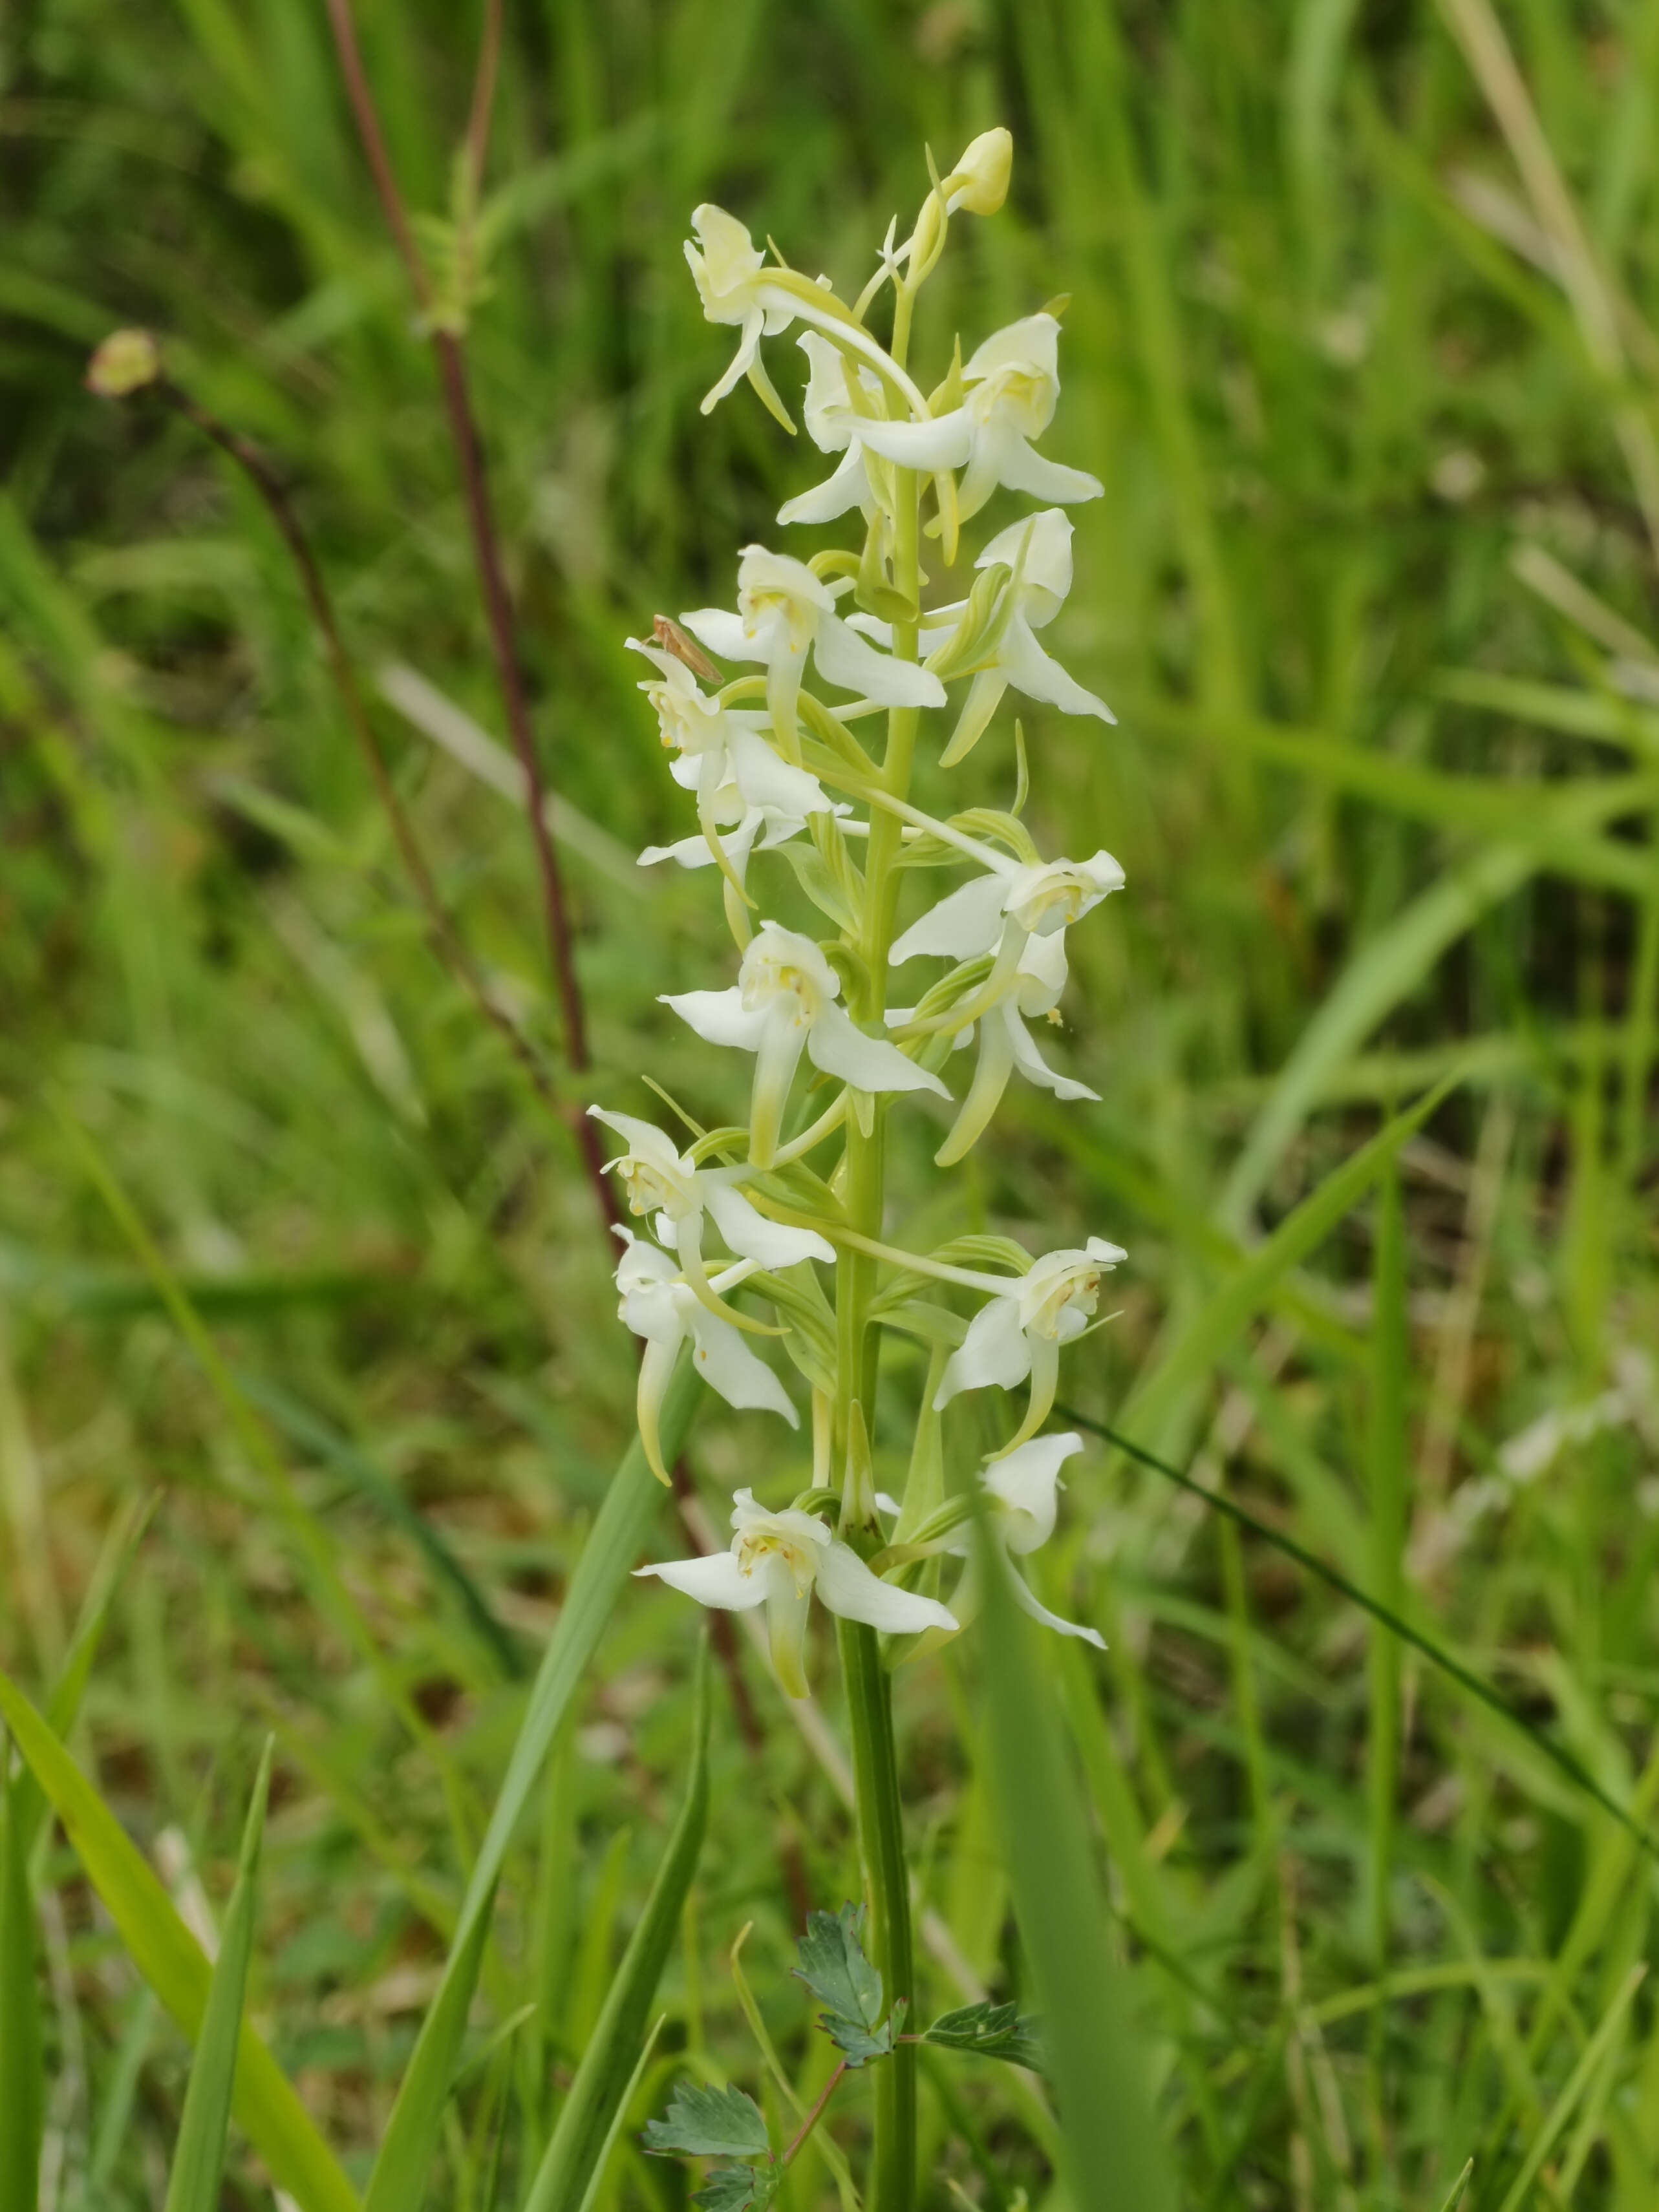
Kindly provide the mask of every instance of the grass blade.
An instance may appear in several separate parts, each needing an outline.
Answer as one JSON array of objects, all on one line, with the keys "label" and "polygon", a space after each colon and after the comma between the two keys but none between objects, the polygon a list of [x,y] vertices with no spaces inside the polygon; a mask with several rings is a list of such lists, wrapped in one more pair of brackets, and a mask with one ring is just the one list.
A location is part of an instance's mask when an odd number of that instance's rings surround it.
[{"label": "grass blade", "polygon": [[[637,1437],[623,1455],[573,1574],[558,1621],[536,1676],[504,1781],[471,1872],[441,1988],[423,2025],[410,2062],[410,2073],[428,2067],[430,2046],[447,2037],[451,1985],[468,1977],[467,1958],[489,1920],[493,1896],[506,1855],[567,1711],[665,1493],[647,1465]],[[660,1417],[662,1449],[671,1463],[682,1447],[701,1382],[693,1365],[683,1361],[672,1382]]]},{"label": "grass blade", "polygon": [[[11,1680],[0,1672],[0,1716],[51,1802],[78,1857],[139,1971],[185,2033],[194,2042],[200,2037],[208,2003],[212,1970],[200,1946],[180,1919],[162,1887],[105,1802],[73,1762],[58,1737]],[[264,2044],[246,2021],[242,2022],[233,2112],[281,2187],[307,2212],[361,2212],[355,2191]]]},{"label": "grass blade", "polygon": [[1042,1665],[1034,1631],[1009,1595],[1005,1563],[987,1529],[978,1534],[985,1584],[983,1694],[988,1705],[991,1774],[999,1808],[1015,1911],[1036,1982],[1044,2040],[1060,2105],[1071,2202],[1078,2212],[1170,2212],[1176,2200],[1146,2081],[1126,1978],[1110,1947],[1106,1904],[1091,1857],[1089,1811],[1060,1736],[1055,1686]]},{"label": "grass blade", "polygon": [[186,2093],[164,2212],[217,2212],[238,2057],[239,2037],[255,1925],[258,1867],[264,1832],[273,1746],[268,1738],[254,1786],[244,1830],[236,1881],[227,1915]]},{"label": "grass blade", "polygon": [[684,1802],[642,1914],[612,1982],[523,2212],[580,2212],[641,2063],[646,2023],[665,1965],[676,1940],[684,1902],[695,1874],[706,1830],[708,1802],[708,1753],[709,1703],[708,1643],[705,1638],[698,1660],[692,1756]]},{"label": "grass blade", "polygon": [[1518,2212],[1528,2198],[1553,2147],[1594,2079],[1623,2022],[1630,2003],[1647,1971],[1645,1962],[1632,1967],[1530,2146],[1521,2169],[1504,2200],[1500,2212]]},{"label": "grass blade", "polygon": [[7,1784],[0,1767],[0,2212],[35,2212],[44,2114],[44,2079],[33,1912],[28,1886],[21,1801],[24,1776]]},{"label": "grass blade", "polygon": [[365,2200],[365,2212],[416,2212],[426,2192],[489,1930],[489,1915],[481,1911],[464,1947],[455,1953],[424,2023],[413,2056],[403,2080],[374,2167]]}]

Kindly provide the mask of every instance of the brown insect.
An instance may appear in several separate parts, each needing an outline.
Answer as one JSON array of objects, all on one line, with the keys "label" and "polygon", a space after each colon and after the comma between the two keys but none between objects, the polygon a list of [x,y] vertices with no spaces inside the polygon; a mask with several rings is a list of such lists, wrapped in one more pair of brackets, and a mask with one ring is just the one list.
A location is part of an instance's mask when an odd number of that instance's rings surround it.
[{"label": "brown insect", "polygon": [[656,645],[682,662],[703,681],[718,684],[724,680],[719,669],[682,627],[667,616],[659,613],[653,617],[653,635]]}]

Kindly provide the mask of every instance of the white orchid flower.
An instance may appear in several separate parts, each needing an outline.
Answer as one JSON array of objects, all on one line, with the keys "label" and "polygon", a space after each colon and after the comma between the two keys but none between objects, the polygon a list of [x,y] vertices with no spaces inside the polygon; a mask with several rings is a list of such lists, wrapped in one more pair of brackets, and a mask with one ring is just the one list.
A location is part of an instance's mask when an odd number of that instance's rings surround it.
[{"label": "white orchid flower", "polygon": [[729,1168],[699,1168],[691,1154],[678,1154],[671,1139],[655,1124],[593,1106],[588,1113],[621,1137],[628,1149],[605,1166],[620,1175],[634,1215],[655,1215],[652,1225],[659,1242],[678,1257],[690,1288],[711,1311],[719,1306],[707,1279],[702,1246],[705,1217],[711,1220],[732,1254],[769,1273],[812,1258],[833,1265],[835,1249],[819,1234],[769,1221],[735,1186],[744,1170]]},{"label": "white orchid flower", "polygon": [[[666,844],[645,847],[637,856],[639,865],[647,866],[670,861],[690,870],[720,865],[742,890],[746,886],[747,865],[753,851],[775,849],[802,832],[805,819],[770,807],[744,806],[733,785],[728,781],[718,789],[708,811],[718,836],[718,853],[704,831]],[[849,810],[838,805],[832,810],[838,814]]]},{"label": "white orchid flower", "polygon": [[[936,1162],[948,1166],[962,1158],[982,1133],[1014,1068],[1064,1100],[1098,1097],[1090,1087],[1057,1074],[1044,1063],[1025,1025],[1027,1018],[1054,1017],[1068,974],[1064,931],[1125,883],[1121,866],[1103,849],[1087,860],[1019,865],[987,850],[992,868],[942,899],[895,942],[889,957],[895,966],[919,956],[948,957],[961,963],[995,951],[991,975],[969,1000],[936,1018],[934,1026],[967,1032],[980,1023],[980,1054],[972,1084]],[[904,1027],[914,1012],[892,1009],[886,1018],[893,1026]]]},{"label": "white orchid flower", "polygon": [[716,205],[705,203],[695,209],[690,220],[699,244],[686,240],[684,250],[708,321],[740,326],[738,348],[725,373],[703,398],[701,410],[707,415],[744,374],[770,411],[792,434],[795,427],[769,377],[759,353],[761,338],[780,335],[798,319],[828,333],[839,349],[868,364],[918,416],[927,416],[927,402],[920,391],[830,289],[788,268],[769,264],[742,222]]},{"label": "white orchid flower", "polygon": [[[660,1412],[684,1342],[692,1341],[694,1364],[711,1388],[734,1408],[776,1411],[794,1428],[799,1419],[778,1376],[750,1349],[738,1328],[704,1305],[670,1255],[619,1226],[626,1249],[616,1273],[620,1317],[645,1343],[636,1392],[637,1426],[648,1465],[663,1484],[670,1481],[660,1446]],[[710,1279],[709,1289],[717,1297],[756,1271],[756,1262],[746,1258]]]},{"label": "white orchid flower", "polygon": [[969,1325],[964,1340],[948,1361],[933,1403],[939,1411],[962,1391],[988,1387],[1012,1389],[1030,1376],[1030,1395],[1026,1417],[1002,1455],[1006,1456],[1034,1434],[1051,1409],[1057,1384],[1060,1347],[1084,1332],[1097,1310],[1101,1277],[1127,1256],[1123,1249],[1102,1238],[1091,1237],[1085,1247],[1063,1249],[1040,1257],[1024,1276],[996,1280],[992,1295]]},{"label": "white orchid flower", "polygon": [[813,1591],[831,1613],[896,1634],[935,1627],[954,1632],[956,1617],[943,1605],[884,1583],[815,1515],[799,1510],[769,1512],[757,1504],[750,1489],[736,1492],[732,1522],[734,1534],[728,1551],[686,1560],[648,1565],[634,1571],[639,1576],[654,1576],[707,1607],[735,1612],[766,1606],[772,1659],[786,1693],[798,1698],[808,1695],[804,1664],[807,1620]]},{"label": "white orchid flower", "polygon": [[[1066,1620],[1046,1608],[1012,1565],[1012,1559],[1033,1553],[1049,1540],[1056,1522],[1060,1465],[1083,1449],[1083,1438],[1074,1431],[1038,1436],[987,1464],[981,1480],[988,1502],[990,1534],[1011,1563],[1007,1580],[1012,1595],[1030,1617],[1063,1635],[1081,1638],[1104,1650],[1104,1641],[1094,1628]],[[981,1569],[971,1530],[953,1538],[945,1547],[968,1562],[951,1598],[951,1609],[964,1626],[980,1612],[983,1600]]]},{"label": "white orchid flower", "polygon": [[775,732],[787,753],[799,752],[797,701],[809,650],[819,677],[836,688],[859,693],[876,705],[936,707],[945,703],[945,689],[938,678],[916,664],[879,651],[836,614],[834,592],[805,563],[751,544],[740,556],[737,613],[710,608],[684,613],[680,620],[710,653],[726,660],[763,663],[767,669],[767,698]]},{"label": "white orchid flower", "polygon": [[[842,460],[830,478],[782,506],[776,519],[782,525],[824,523],[857,506],[868,523],[875,518],[877,503],[864,459],[864,447],[857,426],[865,416],[878,417],[884,412],[880,384],[869,371],[854,367],[824,337],[810,330],[797,339],[811,366],[802,410],[808,433],[820,452],[843,453]],[[855,375],[866,407],[856,412],[849,407],[849,379]]]},{"label": "white orchid flower", "polygon": [[928,1089],[948,1097],[945,1086],[890,1042],[866,1036],[838,1003],[841,980],[812,939],[765,921],[744,952],[737,985],[726,990],[665,995],[664,1000],[704,1039],[757,1054],[751,1099],[750,1164],[762,1170],[772,1164],[791,1085],[803,1051],[817,1069],[866,1093]]},{"label": "white orchid flower", "polygon": [[[1104,702],[1082,687],[1045,651],[1034,635],[1059,612],[1073,582],[1072,523],[1058,508],[1047,508],[1010,526],[988,542],[975,565],[981,570],[1003,563],[1012,571],[1005,602],[993,622],[955,728],[941,756],[941,766],[954,766],[977,744],[1007,689],[1073,715],[1090,714],[1112,724],[1117,719]],[[945,649],[969,608],[964,599],[923,613],[921,633],[924,653],[931,658]],[[861,613],[850,617],[851,625],[881,644],[890,644],[891,625]]]},{"label": "white orchid flower", "polygon": [[873,422],[855,426],[866,447],[901,466],[929,472],[963,469],[956,500],[960,520],[977,514],[999,486],[1066,505],[1101,496],[1104,486],[1091,475],[1046,459],[1033,450],[1032,441],[1047,429],[1054,416],[1060,388],[1057,369],[1058,321],[1046,312],[1021,319],[988,338],[961,371],[966,394],[959,406],[925,421]]}]

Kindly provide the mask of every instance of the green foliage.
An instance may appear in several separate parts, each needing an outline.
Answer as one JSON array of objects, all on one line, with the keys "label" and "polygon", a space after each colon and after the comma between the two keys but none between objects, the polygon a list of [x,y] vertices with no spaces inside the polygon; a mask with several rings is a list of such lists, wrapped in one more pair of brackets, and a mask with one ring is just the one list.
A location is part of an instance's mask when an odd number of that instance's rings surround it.
[{"label": "green foliage", "polygon": [[677,2154],[696,2156],[756,2157],[769,2155],[769,2142],[764,2117],[748,2094],[734,2087],[714,2087],[687,2081],[679,2084],[663,2117],[647,2123],[641,2139],[647,2150],[658,2154]]},{"label": "green foliage", "polygon": [[1043,2071],[1044,2059],[1036,2021],[1021,2015],[1013,2002],[999,2004],[987,2000],[945,2013],[924,2031],[922,2039],[929,2045],[976,2055],[1000,2057],[1037,2073]]},{"label": "green foliage", "polygon": [[883,1978],[865,1954],[859,1937],[865,1909],[847,1904],[834,1914],[815,1910],[808,1915],[806,1932],[798,1942],[795,1974],[827,2008],[818,2022],[852,2069],[860,2067],[871,2058],[890,2055],[903,2018],[903,2001],[895,2003],[890,2018],[884,2021]]}]

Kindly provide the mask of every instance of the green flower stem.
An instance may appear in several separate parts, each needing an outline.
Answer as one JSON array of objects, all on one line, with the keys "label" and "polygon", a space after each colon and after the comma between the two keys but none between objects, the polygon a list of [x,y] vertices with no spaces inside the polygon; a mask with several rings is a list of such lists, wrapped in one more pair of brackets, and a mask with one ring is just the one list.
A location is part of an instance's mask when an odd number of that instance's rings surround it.
[{"label": "green flower stem", "polygon": [[[886,2000],[914,2008],[914,1963],[908,1887],[890,1686],[875,1632],[866,1626],[842,1620],[838,1634],[853,1744],[860,1844],[871,1906],[871,1955],[883,1978]],[[848,1002],[854,1018],[880,1031],[896,914],[902,824],[896,811],[873,806],[866,856],[863,926],[855,946],[863,971]],[[872,1250],[844,1247],[837,1267],[838,1389],[834,1430],[844,1468],[855,1402],[873,1428],[878,1333],[868,1317],[878,1264]],[[916,2167],[916,2059],[907,2047],[877,2068],[872,2212],[912,2212]],[[878,1245],[884,1222],[885,1101],[873,1103],[867,1134],[854,1114],[848,1116],[844,1203],[849,1225],[860,1239]],[[894,471],[897,495],[894,569],[895,586],[915,605],[920,596],[919,482],[913,471]],[[883,794],[902,804],[908,796],[918,725],[915,708],[891,709],[879,781]],[[914,661],[918,656],[919,625],[895,626],[894,653]],[[844,1522],[851,1485],[843,1487],[844,1526],[849,1537],[874,1540],[874,1532]]]}]

